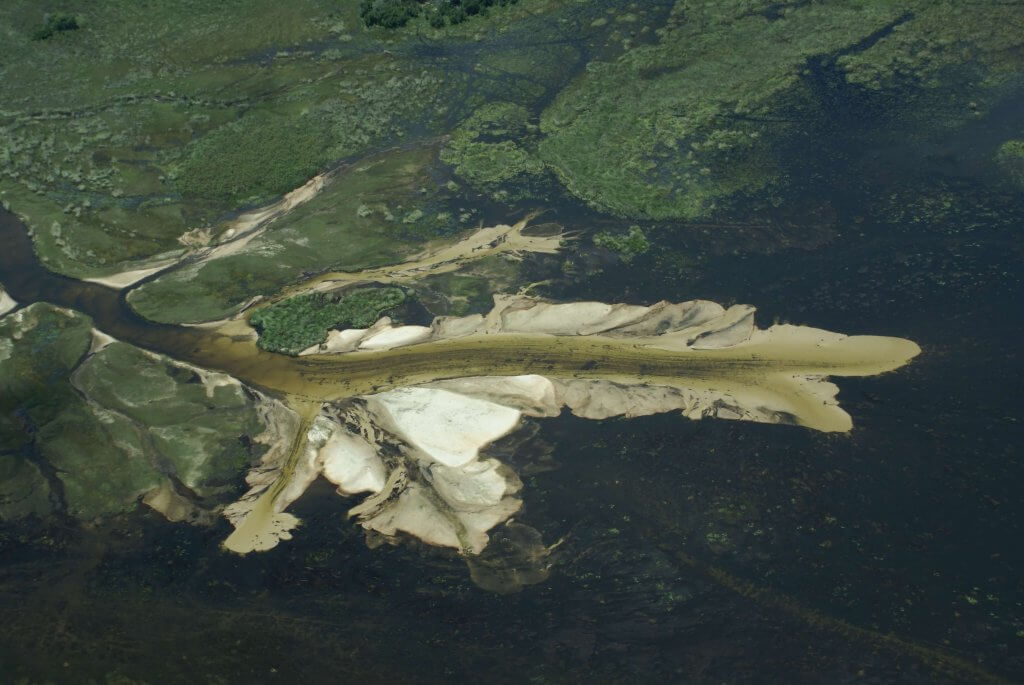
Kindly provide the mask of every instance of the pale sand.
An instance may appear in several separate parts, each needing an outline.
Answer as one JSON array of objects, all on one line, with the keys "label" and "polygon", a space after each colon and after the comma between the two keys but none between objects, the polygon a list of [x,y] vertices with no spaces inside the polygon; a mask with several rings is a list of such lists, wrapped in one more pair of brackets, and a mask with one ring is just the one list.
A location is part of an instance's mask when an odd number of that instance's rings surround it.
[{"label": "pale sand", "polygon": [[3,316],[17,307],[17,302],[11,298],[5,290],[0,286],[0,316]]},{"label": "pale sand", "polygon": [[185,240],[186,245],[195,248],[180,256],[155,262],[152,266],[122,272],[108,276],[82,279],[88,282],[96,283],[117,290],[127,288],[156,273],[190,259],[195,266],[216,259],[238,253],[253,239],[262,233],[269,224],[315,197],[326,185],[331,172],[315,176],[302,186],[288,193],[279,201],[254,211],[244,213],[228,223],[221,233],[225,240],[213,247],[196,247]]},{"label": "pale sand", "polygon": [[455,243],[447,242],[436,244],[398,264],[352,272],[329,272],[287,289],[274,301],[310,292],[330,291],[353,283],[369,282],[385,284],[392,283],[409,283],[427,276],[455,271],[470,262],[494,255],[502,254],[517,260],[527,253],[557,253],[565,240],[573,238],[566,234],[543,236],[532,236],[522,234],[532,215],[513,225],[501,225],[479,228],[471,234]]},{"label": "pale sand", "polygon": [[[298,387],[307,398],[306,412],[323,402],[348,401],[347,427],[317,428],[322,418],[305,420],[289,451],[281,451],[250,474],[251,492],[229,508],[228,516],[237,527],[225,546],[240,553],[276,546],[299,521],[281,512],[326,468],[324,446],[338,430],[351,432],[335,442],[329,457],[338,483],[361,474],[360,489],[380,490],[351,511],[364,527],[392,537],[400,532],[476,555],[486,546],[489,528],[508,519],[520,506],[517,477],[493,460],[481,460],[479,450],[515,429],[522,416],[557,416],[564,406],[580,417],[598,419],[676,411],[691,419],[710,417],[771,423],[790,423],[825,432],[849,432],[853,420],[836,402],[837,387],[825,377],[874,375],[903,366],[921,350],[910,340],[876,336],[848,336],[810,327],[778,325],[761,331],[753,325],[754,308],[739,304],[726,309],[712,302],[658,303],[649,307],[595,303],[554,304],[519,295],[497,297],[489,315],[440,320],[411,336],[384,318],[368,330],[392,332],[396,347],[312,356],[293,362],[302,381]],[[382,487],[379,465],[370,454],[386,440],[396,441],[377,454],[403,455]],[[543,375],[521,373],[530,364],[546,369]],[[402,345],[427,330],[429,340]],[[288,373],[286,386],[299,378]]]},{"label": "pale sand", "polygon": [[[298,413],[299,421],[292,434],[291,442],[280,458],[271,452],[265,454],[260,467],[250,473],[249,482],[253,487],[242,499],[226,508],[224,514],[236,527],[234,531],[222,544],[226,549],[240,554],[271,549],[281,540],[291,539],[291,531],[299,525],[299,518],[282,511],[292,501],[286,497],[280,497],[292,483],[293,478],[307,447],[309,432],[320,405],[316,403],[304,403],[292,402],[292,408]],[[274,471],[275,462],[282,464]]]},{"label": "pale sand", "polygon": [[149,267],[121,272],[110,276],[82,279],[87,282],[97,283],[116,290],[120,290],[133,285],[153,274],[157,273],[166,268],[181,262],[184,257],[178,257],[157,262]]}]

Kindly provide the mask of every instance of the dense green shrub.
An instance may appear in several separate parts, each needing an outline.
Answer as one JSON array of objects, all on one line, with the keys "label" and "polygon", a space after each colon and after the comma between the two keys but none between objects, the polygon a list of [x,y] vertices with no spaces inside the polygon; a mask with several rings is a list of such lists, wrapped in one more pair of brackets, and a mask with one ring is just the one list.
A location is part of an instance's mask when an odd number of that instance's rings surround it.
[{"label": "dense green shrub", "polygon": [[300,117],[290,118],[257,111],[216,130],[186,146],[186,155],[174,174],[175,187],[186,197],[211,199],[235,204],[244,203],[258,204],[298,187],[321,170],[331,159],[324,143],[327,133],[323,123]]},{"label": "dense green shrub", "polygon": [[402,303],[405,298],[404,292],[397,288],[357,289],[338,298],[318,293],[294,297],[257,311],[250,317],[250,324],[260,332],[258,346],[269,351],[295,355],[307,348],[324,341],[329,330],[337,327],[354,328],[364,328],[373,324],[384,313]]},{"label": "dense green shrub", "polygon": [[425,10],[430,25],[435,28],[440,28],[447,24],[459,24],[471,16],[483,13],[489,7],[514,5],[518,0],[361,0],[360,15],[367,26],[379,25],[389,29],[403,26],[412,18],[420,14],[421,9]]},{"label": "dense green shrub", "polygon": [[47,39],[58,33],[68,31],[77,30],[79,26],[75,15],[60,14],[48,16],[45,21],[44,26],[34,32],[31,39],[37,41]]},{"label": "dense green shrub", "polygon": [[419,3],[415,0],[362,0],[360,6],[360,15],[366,25],[371,26],[377,25],[387,28],[397,28],[405,25],[409,19],[419,14]]}]

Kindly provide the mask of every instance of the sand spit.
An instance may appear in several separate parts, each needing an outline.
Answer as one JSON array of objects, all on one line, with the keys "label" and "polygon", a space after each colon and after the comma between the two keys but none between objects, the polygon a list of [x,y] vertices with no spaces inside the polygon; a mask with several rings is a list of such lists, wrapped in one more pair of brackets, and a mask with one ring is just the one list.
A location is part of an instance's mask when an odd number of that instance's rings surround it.
[{"label": "sand spit", "polygon": [[534,215],[530,215],[512,225],[503,224],[490,227],[481,227],[468,236],[454,243],[442,243],[434,245],[398,264],[352,272],[329,272],[286,290],[277,300],[309,292],[320,292],[333,290],[354,283],[396,284],[409,283],[427,276],[455,271],[470,262],[494,255],[501,254],[514,259],[520,259],[527,253],[557,253],[565,241],[573,237],[563,233],[543,236],[528,235],[523,232]]},{"label": "sand spit", "polygon": [[146,278],[182,261],[185,257],[176,257],[155,262],[152,266],[122,272],[108,276],[83,279],[85,281],[100,284],[116,290],[120,290],[136,284]]},{"label": "sand spit", "polygon": [[187,261],[197,265],[213,259],[229,256],[240,251],[253,239],[263,232],[272,222],[315,197],[323,189],[334,172],[328,172],[314,177],[300,187],[284,195],[281,200],[260,209],[244,213],[228,223],[220,233],[220,241],[215,246],[207,246],[210,236],[215,232],[211,229],[194,229],[178,240],[189,250],[173,258],[159,260],[144,268],[129,270],[103,277],[89,278],[82,280],[121,290],[136,284],[150,276]]},{"label": "sand spit", "polygon": [[495,297],[495,307],[486,315],[438,318],[428,327],[393,326],[386,317],[370,328],[338,332],[334,354],[291,359],[303,384],[302,418],[289,448],[273,450],[249,476],[250,492],[225,512],[236,528],[224,546],[240,553],[270,548],[288,537],[299,521],[283,511],[321,474],[336,484],[340,494],[372,493],[350,512],[368,532],[394,540],[406,535],[471,556],[484,551],[491,528],[508,520],[521,506],[519,479],[507,467],[485,454],[487,446],[521,426],[524,417],[555,417],[565,408],[584,418],[627,417],[673,411],[691,419],[714,418],[792,424],[827,432],[849,431],[853,420],[836,402],[838,388],[825,377],[879,374],[902,366],[921,351],[915,343],[900,338],[844,335],[810,327],[778,325],[762,330],[754,324],[754,307],[737,305],[727,308],[706,300],[645,306],[589,302],[558,304],[520,295]]}]

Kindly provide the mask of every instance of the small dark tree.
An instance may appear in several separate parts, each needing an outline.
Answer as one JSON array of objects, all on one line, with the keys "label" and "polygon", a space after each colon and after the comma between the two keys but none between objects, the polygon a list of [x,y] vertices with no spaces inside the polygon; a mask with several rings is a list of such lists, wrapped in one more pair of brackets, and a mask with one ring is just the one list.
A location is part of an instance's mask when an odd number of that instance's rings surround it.
[{"label": "small dark tree", "polygon": [[34,32],[32,36],[32,40],[45,40],[51,37],[57,33],[68,31],[76,30],[80,27],[74,15],[59,14],[47,16],[45,21],[44,26]]},{"label": "small dark tree", "polygon": [[360,9],[360,15],[367,27],[377,25],[387,28],[397,28],[405,25],[409,19],[419,14],[419,3],[414,0],[361,0]]}]

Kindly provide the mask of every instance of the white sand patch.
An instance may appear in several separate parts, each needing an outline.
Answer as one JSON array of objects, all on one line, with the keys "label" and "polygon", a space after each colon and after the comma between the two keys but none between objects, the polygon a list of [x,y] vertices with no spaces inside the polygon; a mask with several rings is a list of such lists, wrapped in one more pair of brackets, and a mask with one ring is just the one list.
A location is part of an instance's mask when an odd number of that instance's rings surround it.
[{"label": "white sand patch", "polygon": [[0,316],[3,316],[17,307],[17,302],[0,286]]},{"label": "white sand patch", "polygon": [[98,352],[113,343],[117,342],[117,340],[111,336],[95,328],[91,328],[92,342],[90,347],[89,354],[94,354]]},{"label": "white sand patch", "polygon": [[334,432],[318,453],[323,476],[337,486],[340,494],[349,495],[363,492],[378,493],[384,488],[386,474],[383,462],[371,444],[361,437],[342,430]]},{"label": "white sand patch", "polygon": [[430,459],[449,466],[458,467],[476,459],[480,448],[511,431],[519,423],[520,411],[491,402],[477,399],[440,389],[412,387],[393,390],[367,398],[367,405],[378,423],[427,455]]},{"label": "white sand patch", "polygon": [[[511,517],[521,506],[521,500],[504,495],[519,488],[518,478],[511,484],[503,478],[490,461],[475,463],[471,469],[452,469],[441,486],[435,479],[433,486],[412,479],[404,465],[393,472],[382,490],[351,510],[350,515],[358,518],[364,528],[392,537],[401,532],[411,535],[431,545],[455,548],[467,554],[480,554],[489,540],[487,531]],[[450,467],[436,466],[442,470]]]},{"label": "white sand patch", "polygon": [[563,403],[559,391],[550,379],[539,375],[523,375],[519,376],[503,376],[471,377],[433,382],[427,386],[439,388],[470,397],[481,399],[516,409],[529,416],[540,417],[558,416]]},{"label": "white sand patch", "polygon": [[404,346],[421,342],[429,338],[431,334],[431,327],[408,325],[384,329],[361,340],[358,345],[358,349],[381,350]]},{"label": "white sand patch", "polygon": [[358,344],[366,335],[368,329],[347,329],[342,331],[334,330],[329,331],[325,342],[310,347],[299,353],[299,356],[304,356],[312,354],[333,354],[355,350]]},{"label": "white sand patch", "polygon": [[464,317],[436,317],[432,325],[433,333],[433,337],[437,339],[448,339],[472,334],[478,331],[481,327],[484,321],[483,315],[478,314],[474,314]]},{"label": "white sand patch", "polygon": [[454,468],[439,464],[432,465],[428,471],[433,487],[453,508],[460,511],[477,512],[497,505],[509,491],[508,479],[499,473],[500,463],[494,459],[472,461],[460,468]]},{"label": "white sand patch", "polygon": [[125,271],[107,276],[83,279],[85,281],[99,284],[116,290],[120,290],[133,285],[146,278],[160,271],[181,261],[182,257],[177,256],[173,258],[160,260],[147,267]]},{"label": "white sand patch", "polygon": [[386,536],[395,536],[400,532],[407,533],[431,545],[460,548],[461,544],[457,524],[434,504],[422,485],[416,482],[409,482],[406,471],[401,468],[394,471],[383,489],[377,495],[367,498],[364,502],[350,510],[350,516],[358,517],[362,526],[367,529],[376,531]]}]

